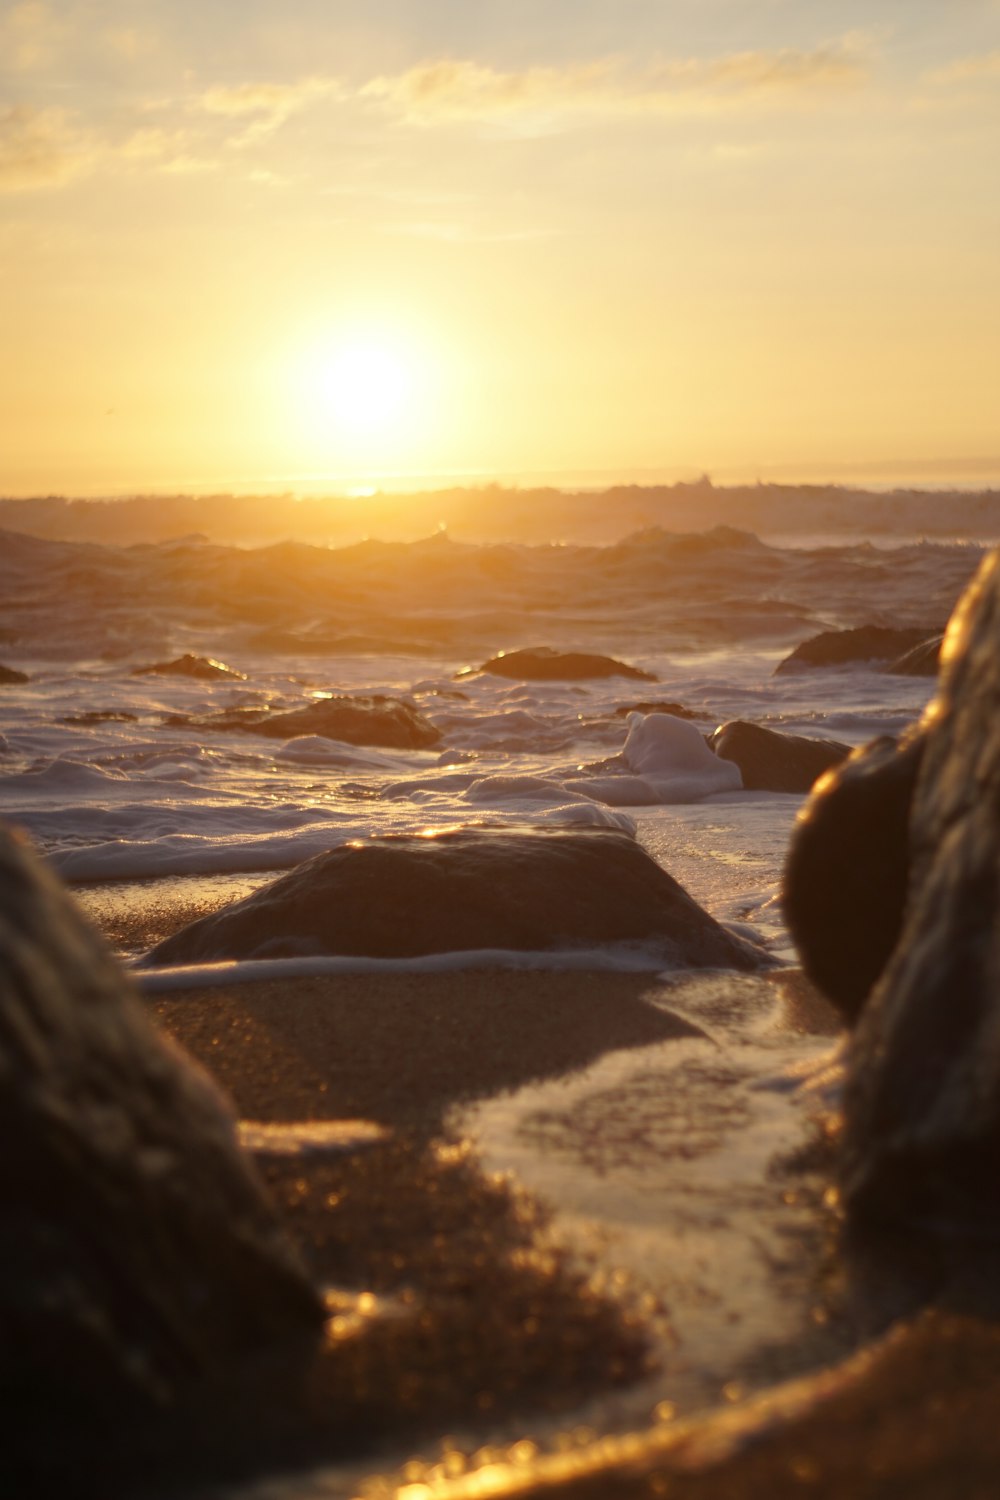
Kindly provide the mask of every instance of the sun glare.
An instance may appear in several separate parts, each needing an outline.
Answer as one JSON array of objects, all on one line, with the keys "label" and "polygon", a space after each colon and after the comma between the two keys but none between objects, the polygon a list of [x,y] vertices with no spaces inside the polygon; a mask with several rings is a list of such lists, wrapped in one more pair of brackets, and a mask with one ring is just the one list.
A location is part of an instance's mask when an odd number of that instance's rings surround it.
[{"label": "sun glare", "polygon": [[433,434],[440,427],[443,404],[441,360],[432,349],[400,330],[348,330],[333,330],[290,355],[287,389],[288,435],[294,434],[298,461],[319,472],[377,475],[422,463]]},{"label": "sun glare", "polygon": [[387,433],[406,416],[408,403],[413,393],[413,377],[407,361],[398,351],[376,344],[360,344],[337,351],[318,375],[320,395],[328,404],[330,416],[338,428],[357,434]]}]

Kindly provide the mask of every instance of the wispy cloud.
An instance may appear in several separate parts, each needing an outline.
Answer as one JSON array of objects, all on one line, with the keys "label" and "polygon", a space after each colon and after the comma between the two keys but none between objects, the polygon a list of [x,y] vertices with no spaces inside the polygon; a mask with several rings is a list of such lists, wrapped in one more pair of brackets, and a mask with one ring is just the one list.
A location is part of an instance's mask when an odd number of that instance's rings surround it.
[{"label": "wispy cloud", "polygon": [[958,59],[929,75],[932,82],[947,85],[963,84],[978,82],[1000,81],[1000,51],[970,56]]},{"label": "wispy cloud", "polygon": [[51,61],[64,39],[68,28],[52,7],[41,0],[22,0],[0,16],[0,60],[8,67],[20,72],[30,72],[46,65]]},{"label": "wispy cloud", "polygon": [[733,108],[749,102],[781,102],[799,104],[815,98],[820,91],[853,87],[870,74],[870,49],[862,37],[850,36],[811,51],[787,50],[743,52],[710,59],[665,60],[639,71],[614,58],[562,68],[535,68],[506,73],[469,59],[447,59],[429,62],[401,74],[376,78],[362,88],[361,97],[381,104],[409,122],[420,124],[475,120],[516,123],[559,124],[575,116],[619,116],[680,113]]},{"label": "wispy cloud", "polygon": [[206,91],[200,98],[200,106],[210,114],[248,121],[246,127],[229,142],[242,147],[276,130],[294,114],[338,90],[338,84],[334,79],[312,77],[290,84],[250,82],[232,86],[216,86]]},{"label": "wispy cloud", "polygon": [[96,151],[93,139],[88,133],[75,130],[62,112],[54,110],[38,111],[22,104],[0,110],[0,191],[18,191],[62,185],[87,170],[95,163]]}]

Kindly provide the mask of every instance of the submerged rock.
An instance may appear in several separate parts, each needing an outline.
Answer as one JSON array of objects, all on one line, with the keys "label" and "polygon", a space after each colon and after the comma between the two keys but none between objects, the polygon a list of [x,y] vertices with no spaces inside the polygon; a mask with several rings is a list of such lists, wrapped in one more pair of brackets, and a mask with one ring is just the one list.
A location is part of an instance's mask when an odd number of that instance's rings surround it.
[{"label": "submerged rock", "polygon": [[823,632],[803,642],[774,669],[777,674],[818,667],[828,667],[867,662],[888,662],[925,643],[935,632],[934,628],[901,629],[868,625],[852,629]]},{"label": "submerged rock", "polygon": [[224,731],[244,731],[287,741],[303,736],[317,736],[350,744],[391,749],[432,749],[441,743],[441,734],[413,705],[402,700],[380,695],[364,697],[333,696],[316,701],[301,709],[269,713],[256,709],[239,709],[206,716],[169,715],[164,722],[169,725]]},{"label": "submerged rock", "polygon": [[591,653],[559,651],[550,647],[543,646],[501,653],[473,671],[506,677],[521,681],[576,680],[596,679],[618,676],[645,681],[657,681],[655,675],[604,655]]},{"label": "submerged rock", "polygon": [[1000,648],[1000,554],[989,555],[956,611],[945,639],[939,694],[925,716],[925,746],[909,824],[910,875],[903,931],[884,975],[861,1014],[850,1049],[843,1155],[843,1191],[848,1207],[862,1214],[996,1233],[1000,1227]]},{"label": "submerged rock", "polygon": [[923,736],[917,734],[902,746],[886,736],[853,753],[842,765],[823,779],[801,812],[791,840],[783,878],[783,900],[786,919],[807,974],[836,1006],[849,1023],[853,1022],[890,957],[900,934],[908,880],[908,826],[913,792],[924,748]]},{"label": "submerged rock", "polygon": [[733,762],[740,768],[744,789],[796,793],[809,791],[819,776],[846,759],[852,748],[840,742],[782,733],[748,721],[735,720],[722,725],[709,737],[708,744],[717,756]]},{"label": "submerged rock", "polygon": [[27,1426],[44,1423],[45,1443],[57,1447],[74,1431],[84,1435],[170,1405],[192,1387],[222,1373],[244,1355],[320,1325],[324,1313],[235,1139],[235,1124],[228,1105],[205,1075],[154,1031],[123,974],[61,887],[10,834],[0,829],[0,1117],[4,1146],[0,1159],[0,1398],[5,1417],[4,1464]]},{"label": "submerged rock", "polygon": [[943,636],[936,636],[908,650],[885,668],[887,674],[898,675],[936,677],[940,666],[940,653],[943,642]]},{"label": "submerged rock", "polygon": [[246,675],[213,658],[207,658],[187,653],[174,660],[133,669],[132,675],[177,675],[200,679],[227,679],[245,681]]},{"label": "submerged rock", "polygon": [[24,684],[30,680],[28,675],[0,663],[0,684],[11,685]]},{"label": "submerged rock", "polygon": [[403,958],[442,952],[489,949],[539,951],[620,943],[652,944],[668,965],[753,969],[767,961],[764,954],[719,925],[627,834],[611,830],[465,829],[426,835],[392,835],[351,842],[310,860],[258,892],[192,924],[153,949],[144,962],[152,965],[313,954],[333,954]]}]

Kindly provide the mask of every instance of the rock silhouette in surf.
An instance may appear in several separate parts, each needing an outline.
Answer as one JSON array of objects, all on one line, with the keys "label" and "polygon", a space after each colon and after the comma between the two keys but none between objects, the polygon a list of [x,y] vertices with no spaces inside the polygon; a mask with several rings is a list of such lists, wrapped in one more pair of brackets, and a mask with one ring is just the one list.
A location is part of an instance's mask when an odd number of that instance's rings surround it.
[{"label": "rock silhouette in surf", "polygon": [[857,1213],[996,1233],[1000,1220],[1000,718],[1000,553],[988,556],[952,618],[942,654],[942,675],[937,698],[925,717],[923,757],[909,821],[909,882],[901,936],[881,980],[862,1011],[850,1046],[842,1169],[844,1200]]},{"label": "rock silhouette in surf", "polygon": [[154,948],[144,962],[153,965],[284,956],[331,954],[401,958],[464,950],[541,951],[622,943],[652,945],[666,966],[755,968],[768,961],[765,954],[718,924],[627,834],[605,829],[455,829],[432,835],[389,835],[348,843],[310,860],[251,896],[190,925]]},{"label": "rock silhouette in surf", "polygon": [[228,731],[243,731],[283,740],[304,736],[318,736],[351,744],[390,749],[425,749],[437,747],[441,742],[440,732],[410,702],[381,695],[365,696],[333,696],[315,701],[302,709],[263,713],[257,709],[241,709],[204,716],[170,715],[163,721],[169,725]]},{"label": "rock silhouette in surf", "polygon": [[152,1029],[124,975],[62,888],[17,839],[0,828],[0,1110],[4,1147],[0,1162],[0,1397],[7,1422],[3,1462],[28,1428],[44,1427],[44,1441],[55,1445],[168,1407],[188,1390],[223,1374],[249,1353],[320,1327],[324,1313],[235,1139],[235,1124],[227,1103],[206,1076]]},{"label": "rock silhouette in surf", "polygon": [[836,741],[782,733],[748,721],[734,720],[721,725],[708,739],[709,746],[719,757],[733,762],[740,768],[744,789],[794,793],[808,792],[821,775],[847,758],[851,747]]},{"label": "rock silhouette in surf", "polygon": [[803,642],[775,668],[775,673],[780,674],[819,667],[831,667],[869,662],[889,662],[925,643],[933,636],[940,637],[940,629],[934,627],[910,629],[868,625],[852,629],[825,631]]},{"label": "rock silhouette in surf", "polygon": [[28,675],[0,663],[0,684],[9,685],[14,685],[27,683],[29,679]]},{"label": "rock silhouette in surf", "polygon": [[908,828],[913,793],[924,748],[923,736],[916,734],[902,746],[886,736],[857,751],[822,780],[801,813],[790,843],[783,878],[783,898],[786,920],[807,974],[838,1008],[848,1023],[853,1023],[889,959],[900,934],[908,881]]},{"label": "rock silhouette in surf", "polygon": [[940,666],[940,652],[944,636],[935,636],[904,653],[884,669],[889,675],[921,676],[936,677]]},{"label": "rock silhouette in surf", "polygon": [[641,681],[657,681],[655,675],[605,655],[572,651],[560,651],[548,646],[542,646],[501,653],[471,671],[524,681],[575,680],[598,679],[618,676]]},{"label": "rock silhouette in surf", "polygon": [[173,660],[133,669],[132,675],[179,675],[201,680],[227,679],[241,681],[246,681],[246,674],[240,672],[215,659],[187,653]]}]

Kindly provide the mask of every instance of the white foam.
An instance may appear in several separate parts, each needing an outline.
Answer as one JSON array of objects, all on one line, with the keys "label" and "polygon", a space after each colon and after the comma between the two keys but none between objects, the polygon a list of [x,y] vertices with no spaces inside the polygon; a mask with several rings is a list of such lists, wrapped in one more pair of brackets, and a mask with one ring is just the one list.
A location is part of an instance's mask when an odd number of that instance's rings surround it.
[{"label": "white foam", "polygon": [[155,968],[130,967],[130,971],[143,993],[154,994],[194,988],[214,987],[258,981],[276,981],[323,976],[426,974],[489,970],[642,973],[669,973],[661,947],[632,944],[611,944],[600,948],[527,951],[498,949],[467,950],[401,958],[385,958],[358,956],[309,956],[274,959],[233,961]]}]

